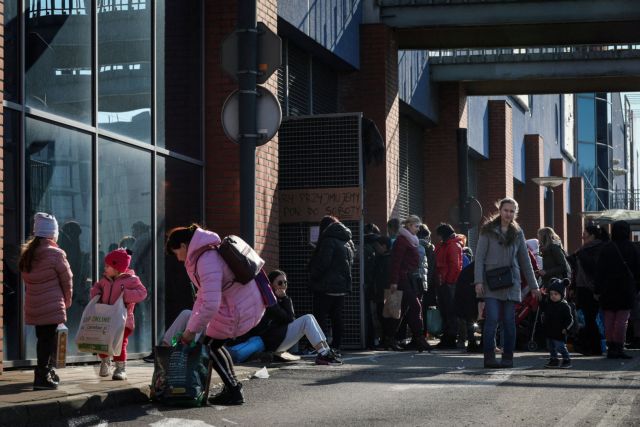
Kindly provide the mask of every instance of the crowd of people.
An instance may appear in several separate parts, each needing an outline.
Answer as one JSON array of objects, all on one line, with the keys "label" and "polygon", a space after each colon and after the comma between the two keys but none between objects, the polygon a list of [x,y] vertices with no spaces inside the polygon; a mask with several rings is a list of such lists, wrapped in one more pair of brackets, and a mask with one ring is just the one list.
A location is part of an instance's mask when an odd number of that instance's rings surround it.
[{"label": "crowd of people", "polygon": [[[519,203],[508,197],[498,202],[498,212],[481,226],[474,253],[467,245],[467,236],[457,233],[452,225],[443,222],[435,228],[436,243],[431,241],[432,233],[417,215],[388,220],[386,235],[374,224],[365,225],[362,253],[364,264],[364,289],[367,346],[377,350],[404,351],[414,349],[420,352],[436,349],[463,349],[483,353],[485,369],[512,368],[518,337],[516,312],[528,303],[550,352],[547,368],[571,368],[571,356],[566,343],[571,336],[574,352],[618,358],[631,357],[624,351],[628,320],[633,313],[634,346],[640,344],[640,320],[637,303],[640,263],[637,247],[630,241],[631,228],[622,220],[612,225],[611,239],[604,228],[588,224],[583,234],[583,245],[573,254],[567,255],[557,234],[549,226],[539,229],[535,238],[527,240],[516,220]],[[313,314],[295,315],[294,304],[288,294],[287,272],[273,269],[267,276],[275,303],[268,304],[260,285],[240,284],[216,248],[222,243],[219,235],[194,224],[169,231],[165,250],[183,264],[195,290],[193,308],[180,313],[161,339],[161,345],[171,345],[176,337],[185,345],[197,340],[207,346],[212,366],[225,384],[221,392],[208,400],[214,404],[243,404],[242,384],[236,379],[233,360],[227,346],[259,336],[266,351],[282,355],[304,337],[316,353],[315,364],[324,365],[342,364],[343,313],[345,298],[352,289],[352,271],[357,250],[350,229],[333,216],[324,216],[319,223],[319,237],[308,264],[308,287],[313,296]],[[25,323],[35,326],[37,341],[37,364],[34,375],[33,389],[55,389],[61,381],[52,364],[56,327],[67,320],[66,313],[72,302],[73,276],[64,251],[57,245],[58,227],[55,217],[46,213],[35,214],[32,238],[23,246],[19,266],[25,285]],[[147,289],[131,266],[132,253],[126,248],[113,248],[104,258],[104,275],[90,289],[90,298],[98,296],[102,304],[114,304],[121,297],[128,311],[120,356],[100,355],[99,375],[119,380],[126,379],[126,346],[134,324],[134,306],[147,298]],[[386,316],[384,307],[400,291],[400,316]]]}]

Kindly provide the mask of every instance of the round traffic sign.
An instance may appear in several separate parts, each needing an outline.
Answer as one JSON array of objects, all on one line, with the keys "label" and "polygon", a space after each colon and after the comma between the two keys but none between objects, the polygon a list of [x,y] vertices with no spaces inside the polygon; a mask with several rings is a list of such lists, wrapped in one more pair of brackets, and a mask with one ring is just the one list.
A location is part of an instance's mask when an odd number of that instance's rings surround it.
[{"label": "round traffic sign", "polygon": [[[261,86],[257,86],[258,95],[256,99],[256,126],[257,132],[260,136],[256,142],[256,146],[264,145],[274,137],[278,130],[282,119],[282,111],[278,100],[270,91]],[[237,143],[240,141],[238,108],[239,102],[239,91],[235,90],[225,101],[222,110],[221,118],[224,131],[228,138]]]}]

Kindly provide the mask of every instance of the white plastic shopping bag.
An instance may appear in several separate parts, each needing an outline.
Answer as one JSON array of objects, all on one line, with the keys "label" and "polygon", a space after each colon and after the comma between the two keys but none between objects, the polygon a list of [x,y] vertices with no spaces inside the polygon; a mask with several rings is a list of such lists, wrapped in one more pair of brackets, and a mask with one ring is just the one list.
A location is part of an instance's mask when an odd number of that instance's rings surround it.
[{"label": "white plastic shopping bag", "polygon": [[122,294],[113,305],[99,303],[100,295],[96,295],[88,304],[83,313],[82,318],[78,332],[76,336],[76,343],[79,351],[90,353],[108,354],[112,356],[118,356],[121,352],[125,326],[127,315],[127,310],[124,304]]}]

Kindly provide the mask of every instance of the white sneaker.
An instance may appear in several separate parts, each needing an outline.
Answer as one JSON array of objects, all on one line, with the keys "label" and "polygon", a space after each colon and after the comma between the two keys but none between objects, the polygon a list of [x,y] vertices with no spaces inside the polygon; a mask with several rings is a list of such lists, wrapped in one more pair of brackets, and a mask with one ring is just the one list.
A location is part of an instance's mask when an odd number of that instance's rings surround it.
[{"label": "white sneaker", "polygon": [[116,367],[114,373],[112,377],[113,380],[125,380],[127,379],[126,370],[126,362],[115,362]]},{"label": "white sneaker", "polygon": [[100,378],[101,377],[106,377],[110,375],[111,361],[107,358],[102,358],[101,361],[99,373]]}]

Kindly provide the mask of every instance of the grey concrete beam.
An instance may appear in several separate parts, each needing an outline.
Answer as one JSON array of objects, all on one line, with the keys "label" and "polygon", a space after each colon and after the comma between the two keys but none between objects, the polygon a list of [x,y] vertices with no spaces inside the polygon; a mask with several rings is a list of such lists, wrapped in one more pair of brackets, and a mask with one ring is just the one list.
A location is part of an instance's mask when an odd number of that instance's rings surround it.
[{"label": "grey concrete beam", "polygon": [[380,22],[397,29],[399,49],[437,49],[463,47],[518,46],[572,44],[615,44],[640,41],[640,1],[630,0],[556,0],[476,2],[472,1],[463,3],[422,0],[380,0]]},{"label": "grey concrete beam", "polygon": [[640,91],[640,58],[620,60],[579,60],[551,62],[547,61],[533,62],[481,63],[434,65],[430,66],[432,82],[461,82],[470,95],[494,95],[520,93],[575,93],[589,91],[617,92],[622,91]]}]

